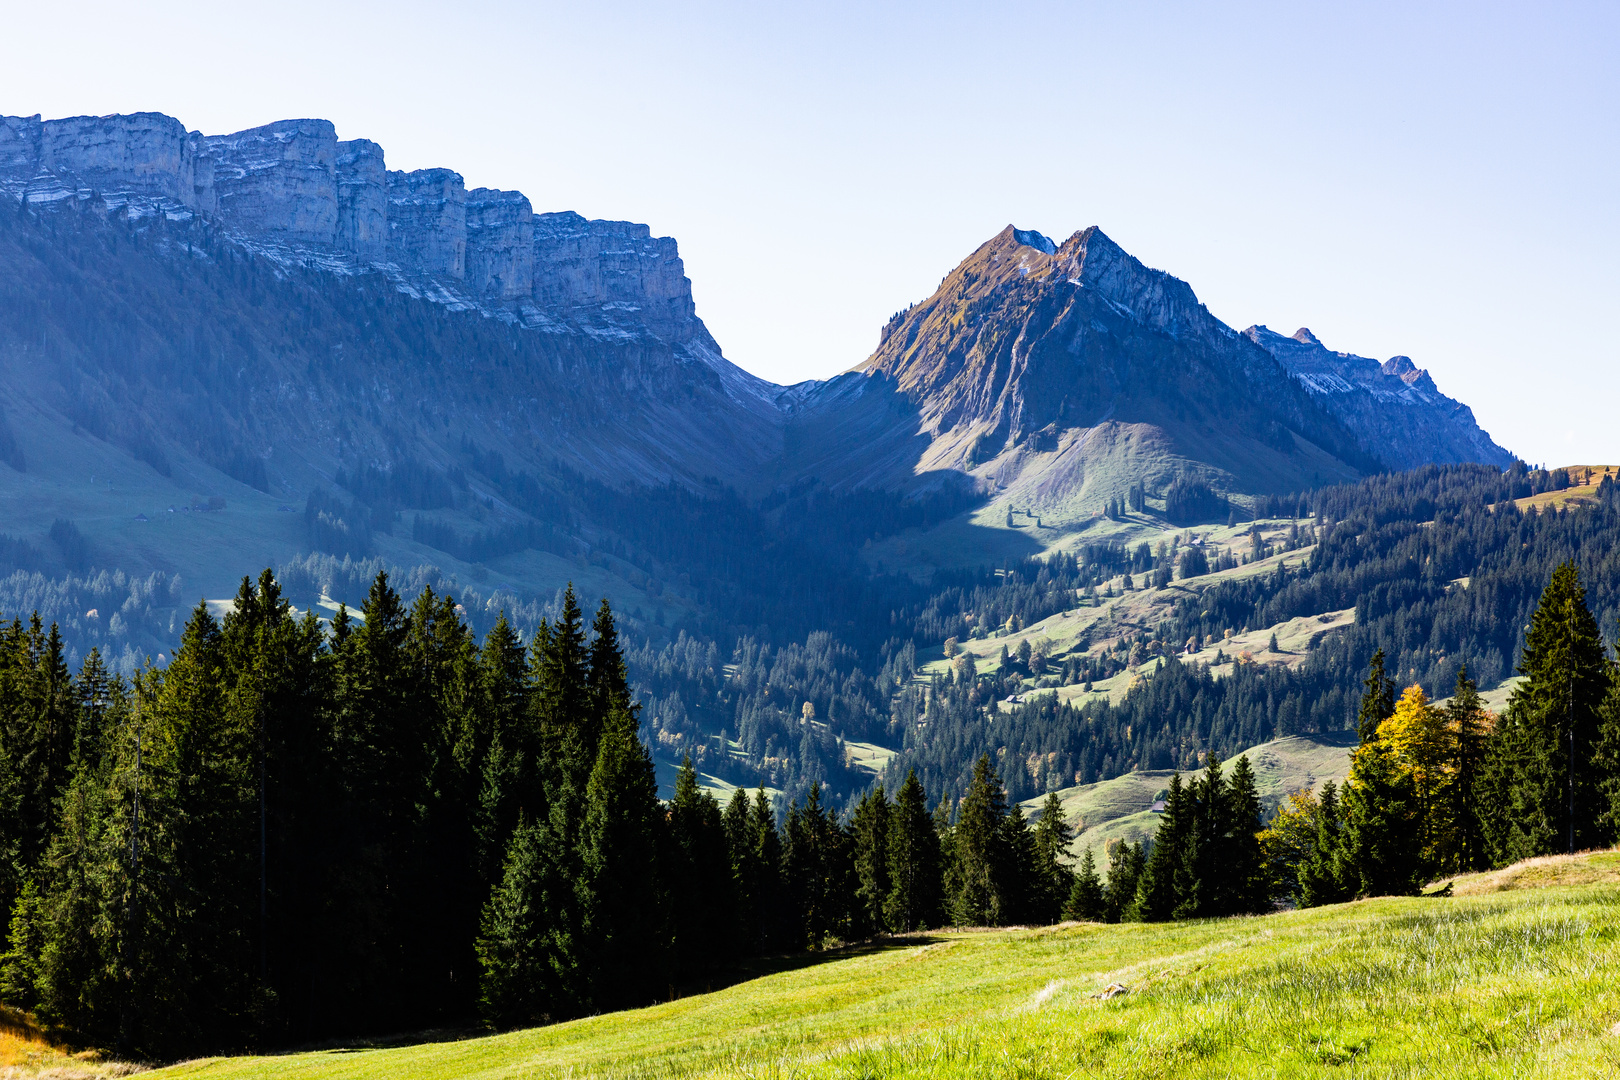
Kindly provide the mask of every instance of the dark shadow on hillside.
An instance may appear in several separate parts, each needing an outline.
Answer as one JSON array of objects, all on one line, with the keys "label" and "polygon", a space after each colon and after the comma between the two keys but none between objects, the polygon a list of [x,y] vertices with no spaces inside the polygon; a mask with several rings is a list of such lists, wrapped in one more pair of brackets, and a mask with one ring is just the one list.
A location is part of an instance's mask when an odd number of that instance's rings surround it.
[{"label": "dark shadow on hillside", "polygon": [[[616,1011],[626,1011],[716,992],[767,976],[812,968],[834,961],[883,952],[934,945],[948,940],[936,934],[922,932],[914,934],[879,937],[817,952],[756,958],[741,962],[704,978],[670,985],[666,997]],[[470,1020],[465,1025],[347,1038],[338,1038],[254,1051],[258,1056],[284,1056],[321,1051],[344,1054],[436,1043],[463,1041],[503,1033],[480,1026]]]},{"label": "dark shadow on hillside", "polygon": [[1350,749],[1359,745],[1360,740],[1357,732],[1352,729],[1339,731],[1307,733],[1302,733],[1301,737],[1307,738],[1322,745],[1338,748]]}]

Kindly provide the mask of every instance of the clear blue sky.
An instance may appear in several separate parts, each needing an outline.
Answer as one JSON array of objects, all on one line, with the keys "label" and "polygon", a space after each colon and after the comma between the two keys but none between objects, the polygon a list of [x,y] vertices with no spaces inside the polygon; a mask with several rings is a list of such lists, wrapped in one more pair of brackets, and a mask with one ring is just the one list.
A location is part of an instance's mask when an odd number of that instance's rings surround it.
[{"label": "clear blue sky", "polygon": [[1615,337],[1620,291],[1620,4],[1524,4],[836,3],[461,3],[89,3],[21,5],[7,12],[0,112],[54,116],[158,109],[212,134],[297,115],[331,118],[342,137],[378,140],[393,168],[452,166],[476,185],[522,189],[538,209],[637,220],[679,240],[701,314],[733,361],[779,383],[830,375],[867,357],[888,314],[927,295],[960,259],[1009,221],[1060,238],[1095,223],[1144,261],[1188,280],[1212,311],[1234,326],[1311,327],[1327,345],[1380,358],[1408,353],[1510,450],[1548,463],[1620,462],[1620,350]]}]

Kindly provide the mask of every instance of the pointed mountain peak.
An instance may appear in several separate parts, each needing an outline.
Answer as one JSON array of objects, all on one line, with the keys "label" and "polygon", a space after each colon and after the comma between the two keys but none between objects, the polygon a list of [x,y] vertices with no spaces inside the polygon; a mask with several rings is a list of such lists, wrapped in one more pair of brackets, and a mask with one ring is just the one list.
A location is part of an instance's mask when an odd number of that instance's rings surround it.
[{"label": "pointed mountain peak", "polygon": [[1409,356],[1397,355],[1386,361],[1381,367],[1383,374],[1400,377],[1408,374],[1416,370],[1416,366]]},{"label": "pointed mountain peak", "polygon": [[1303,344],[1320,346],[1322,344],[1309,328],[1301,327],[1292,335],[1292,339]]}]

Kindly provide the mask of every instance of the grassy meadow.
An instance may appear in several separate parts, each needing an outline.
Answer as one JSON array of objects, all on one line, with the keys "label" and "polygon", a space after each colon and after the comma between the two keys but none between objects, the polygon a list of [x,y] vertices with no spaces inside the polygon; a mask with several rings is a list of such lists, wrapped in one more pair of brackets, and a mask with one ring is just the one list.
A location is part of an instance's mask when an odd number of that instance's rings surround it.
[{"label": "grassy meadow", "polygon": [[[1262,917],[1155,925],[1068,925],[1038,929],[938,933],[829,955],[823,961],[647,1008],[488,1037],[416,1045],[202,1060],[175,1065],[153,1075],[228,1080],[335,1080],[339,1078],[744,1077],[754,1078],[1047,1077],[1552,1077],[1613,1076],[1620,1068],[1620,852],[1533,862],[1456,881],[1448,897],[1388,898]],[[1129,991],[1102,997],[1116,983]]]}]

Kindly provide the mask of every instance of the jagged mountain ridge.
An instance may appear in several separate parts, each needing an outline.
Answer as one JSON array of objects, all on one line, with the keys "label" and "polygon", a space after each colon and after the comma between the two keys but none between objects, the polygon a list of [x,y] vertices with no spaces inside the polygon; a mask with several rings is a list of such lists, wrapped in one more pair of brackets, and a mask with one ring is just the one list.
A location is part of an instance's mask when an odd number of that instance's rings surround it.
[{"label": "jagged mountain ridge", "polygon": [[[798,470],[900,487],[935,485],[948,476],[968,476],[998,498],[1058,520],[1087,517],[1134,482],[1162,488],[1182,474],[1202,478],[1227,491],[1281,491],[1352,477],[1379,466],[1342,424],[1323,410],[1271,357],[1209,314],[1184,282],[1143,266],[1094,227],[1075,234],[1062,244],[1009,226],[956,267],[932,297],[891,319],[872,358],[807,399],[786,442]],[[794,431],[839,430],[839,420],[862,409],[873,418],[863,438],[820,439]],[[911,426],[886,425],[878,417],[907,416]]]},{"label": "jagged mountain ridge", "polygon": [[1242,334],[1270,353],[1316,397],[1357,434],[1362,446],[1392,469],[1403,470],[1430,463],[1480,463],[1509,467],[1515,458],[1478,427],[1470,407],[1441,393],[1427,371],[1418,367],[1402,354],[1383,362],[1349,353],[1330,351],[1306,327],[1287,338],[1259,324],[1244,330]]},{"label": "jagged mountain ridge", "polygon": [[[676,244],[641,225],[535,211],[521,191],[466,187],[451,169],[390,171],[376,142],[340,139],[327,120],[286,120],[223,136],[205,136],[162,114],[54,119],[0,117],[0,185],[21,213],[1,242],[0,403],[20,446],[49,448],[29,481],[71,485],[77,473],[133,480],[153,469],[179,500],[247,484],[275,505],[373,468],[471,477],[465,502],[426,509],[467,514],[457,528],[507,528],[541,511],[479,474],[491,459],[544,483],[559,470],[619,487],[674,482],[695,491],[868,491],[984,497],[1045,513],[1052,522],[1089,518],[1134,482],[1158,488],[1189,475],[1236,494],[1300,489],[1381,468],[1391,432],[1424,421],[1433,382],[1406,377],[1398,410],[1377,395],[1325,394],[1296,360],[1215,320],[1182,280],[1145,267],[1093,227],[1062,243],[1009,226],[953,270],[933,297],[896,317],[868,362],[831,380],[778,388],[729,362],[698,316]],[[279,524],[238,555],[262,563],[299,550],[306,537]],[[183,566],[188,556],[132,536],[111,518],[108,534],[151,566]],[[1441,397],[1459,439],[1472,427],[1467,409]],[[63,493],[59,512],[88,520],[93,511]]]},{"label": "jagged mountain ridge", "polygon": [[[1375,363],[1343,354],[1283,350],[1255,330],[1240,334],[1208,312],[1184,281],[1142,265],[1095,227],[1076,233],[1061,245],[1038,233],[1008,226],[947,275],[933,296],[892,318],[868,361],[804,397],[787,438],[790,471],[839,478],[841,482],[924,490],[965,475],[1002,501],[1060,520],[1086,516],[1134,482],[1162,489],[1179,476],[1196,476],[1227,492],[1262,492],[1308,487],[1382,468],[1404,468],[1427,461],[1508,464],[1513,460],[1474,425],[1471,411],[1438,393],[1429,377],[1393,360],[1383,376]],[[1317,374],[1329,365],[1360,382],[1331,381]]]}]

